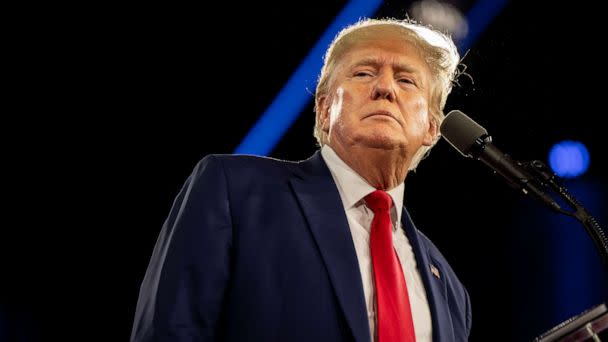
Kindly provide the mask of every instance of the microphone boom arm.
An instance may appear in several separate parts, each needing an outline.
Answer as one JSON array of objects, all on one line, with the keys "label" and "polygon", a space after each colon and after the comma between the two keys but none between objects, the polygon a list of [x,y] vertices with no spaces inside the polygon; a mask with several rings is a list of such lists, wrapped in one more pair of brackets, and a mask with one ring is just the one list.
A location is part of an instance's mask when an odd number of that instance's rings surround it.
[{"label": "microphone boom arm", "polygon": [[[537,160],[520,164],[534,176],[536,180],[545,187],[549,187],[556,193],[560,195],[571,207],[574,211],[567,211],[559,207],[558,212],[575,218],[582,223],[584,227],[594,243],[602,258],[604,265],[608,267],[608,237],[597,221],[567,189],[563,185],[558,182],[557,177],[554,173],[550,171],[549,167],[541,161]],[[553,209],[557,209],[551,205],[549,206]]]}]

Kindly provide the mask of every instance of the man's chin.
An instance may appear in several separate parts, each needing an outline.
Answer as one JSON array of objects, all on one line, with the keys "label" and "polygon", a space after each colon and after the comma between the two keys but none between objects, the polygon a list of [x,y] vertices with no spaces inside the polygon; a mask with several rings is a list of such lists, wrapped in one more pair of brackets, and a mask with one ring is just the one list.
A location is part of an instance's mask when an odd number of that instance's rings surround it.
[{"label": "man's chin", "polygon": [[366,135],[361,137],[358,140],[359,145],[364,147],[378,149],[391,150],[398,149],[404,144],[393,136],[385,134],[374,134],[372,135]]}]

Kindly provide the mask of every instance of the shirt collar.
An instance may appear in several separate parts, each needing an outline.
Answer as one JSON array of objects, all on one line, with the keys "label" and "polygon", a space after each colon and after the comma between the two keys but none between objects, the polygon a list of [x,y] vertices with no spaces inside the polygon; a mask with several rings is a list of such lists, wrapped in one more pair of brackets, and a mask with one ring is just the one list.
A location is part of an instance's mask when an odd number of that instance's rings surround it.
[{"label": "shirt collar", "polygon": [[[366,196],[376,190],[373,186],[371,186],[368,182],[345,163],[335,152],[330,146],[324,145],[321,150],[321,154],[327,165],[335,181],[342,199],[345,209],[348,210],[354,206]],[[404,189],[403,181],[400,185],[386,192],[391,196],[396,210],[397,218],[397,222],[400,222],[402,210]]]}]

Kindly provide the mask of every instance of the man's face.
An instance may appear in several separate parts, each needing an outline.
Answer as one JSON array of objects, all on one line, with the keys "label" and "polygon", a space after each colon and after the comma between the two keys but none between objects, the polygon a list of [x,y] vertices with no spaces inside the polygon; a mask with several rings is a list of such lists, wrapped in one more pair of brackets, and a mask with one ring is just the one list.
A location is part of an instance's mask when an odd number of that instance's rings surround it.
[{"label": "man's face", "polygon": [[330,93],[320,98],[319,104],[322,127],[328,135],[328,144],[335,150],[351,151],[354,146],[394,150],[400,148],[409,160],[421,146],[432,144],[437,131],[437,125],[429,120],[428,105],[431,77],[430,70],[413,45],[396,37],[391,39],[389,34],[389,39],[367,40],[355,44],[337,65],[333,77],[330,81]]}]

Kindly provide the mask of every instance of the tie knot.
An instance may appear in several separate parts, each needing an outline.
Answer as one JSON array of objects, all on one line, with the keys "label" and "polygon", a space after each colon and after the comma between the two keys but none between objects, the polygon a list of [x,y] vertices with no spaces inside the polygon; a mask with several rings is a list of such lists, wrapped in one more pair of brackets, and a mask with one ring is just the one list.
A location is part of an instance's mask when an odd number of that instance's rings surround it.
[{"label": "tie knot", "polygon": [[375,213],[382,211],[388,211],[392,205],[392,200],[388,193],[382,190],[376,190],[365,197],[365,200],[368,207]]}]

